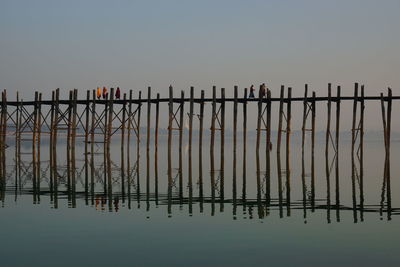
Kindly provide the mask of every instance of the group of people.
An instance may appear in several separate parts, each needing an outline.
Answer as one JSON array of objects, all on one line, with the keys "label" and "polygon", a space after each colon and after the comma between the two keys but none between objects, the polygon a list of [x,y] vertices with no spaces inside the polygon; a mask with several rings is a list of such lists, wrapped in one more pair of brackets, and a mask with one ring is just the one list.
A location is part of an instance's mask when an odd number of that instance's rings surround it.
[{"label": "group of people", "polygon": [[[104,86],[102,90],[99,86],[97,89],[97,98],[100,99],[101,99],[102,96],[104,98],[102,99],[107,99],[109,94],[107,88],[105,87]],[[120,99],[121,95],[121,92],[119,87],[117,87],[115,94],[115,99]]]},{"label": "group of people", "polygon": [[[265,97],[266,95],[266,91],[269,89],[267,88],[266,87],[265,83],[264,83],[260,85],[259,93],[259,97]],[[255,94],[254,94],[255,92],[254,85],[251,85],[250,90],[249,98],[255,98]]]}]

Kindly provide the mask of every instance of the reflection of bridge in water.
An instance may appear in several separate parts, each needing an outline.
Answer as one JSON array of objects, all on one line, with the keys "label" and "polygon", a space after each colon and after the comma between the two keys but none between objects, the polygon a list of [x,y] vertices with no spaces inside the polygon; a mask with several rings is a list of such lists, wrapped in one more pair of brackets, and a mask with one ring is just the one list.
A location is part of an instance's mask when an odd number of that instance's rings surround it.
[{"label": "reflection of bridge in water", "polygon": [[[293,212],[302,211],[304,220],[314,212],[326,212],[326,217],[328,224],[333,220],[340,222],[342,212],[352,212],[354,222],[363,221],[365,213],[375,213],[390,220],[393,215],[400,215],[400,209],[391,207],[390,177],[387,176],[388,161],[384,165],[384,173],[382,177],[381,200],[379,204],[373,205],[364,205],[363,185],[362,181],[363,169],[357,168],[355,159],[352,163],[352,205],[348,206],[340,204],[340,191],[337,172],[335,173],[335,182],[331,184],[331,173],[337,171],[333,166],[338,166],[336,156],[326,163],[326,198],[315,199],[315,188],[312,184],[309,191],[307,188],[305,171],[302,171],[303,199],[291,201],[290,186],[290,172],[281,169],[281,161],[279,155],[277,159],[278,171],[278,198],[271,198],[271,191],[270,182],[267,178],[267,171],[257,170],[257,197],[247,197],[246,173],[242,172],[242,192],[237,192],[238,183],[235,163],[232,184],[232,198],[224,198],[224,171],[218,170],[209,173],[211,195],[204,195],[204,180],[201,173],[194,185],[190,183],[184,185],[183,172],[178,169],[173,172],[164,193],[160,193],[158,182],[158,169],[155,170],[154,186],[150,187],[149,163],[146,169],[146,186],[141,190],[139,166],[137,160],[132,167],[124,169],[111,161],[110,168],[104,162],[97,165],[91,164],[87,165],[83,164],[74,170],[69,166],[59,166],[52,172],[50,161],[41,161],[39,165],[35,167],[31,161],[20,161],[18,165],[12,164],[8,165],[5,179],[3,179],[1,190],[1,198],[3,205],[7,205],[6,196],[14,196],[14,202],[23,196],[33,196],[33,204],[39,204],[43,202],[43,197],[50,201],[52,208],[58,208],[61,202],[67,201],[69,207],[74,208],[79,206],[77,200],[81,200],[85,205],[94,207],[98,210],[118,212],[122,208],[150,210],[156,207],[166,207],[167,215],[172,216],[174,208],[187,209],[190,216],[195,212],[206,213],[210,212],[211,216],[231,210],[234,219],[242,216],[250,219],[257,218],[262,219],[275,214],[281,218],[291,216]],[[259,168],[259,157],[257,157],[257,167]],[[304,156],[302,162],[304,168]],[[311,173],[310,178],[315,174]]]}]

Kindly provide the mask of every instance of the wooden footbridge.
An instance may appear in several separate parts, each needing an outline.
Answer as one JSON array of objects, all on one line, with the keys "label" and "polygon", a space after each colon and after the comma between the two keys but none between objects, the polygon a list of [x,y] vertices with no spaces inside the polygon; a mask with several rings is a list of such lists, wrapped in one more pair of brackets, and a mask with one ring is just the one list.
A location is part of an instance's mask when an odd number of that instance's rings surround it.
[{"label": "wooden footbridge", "polygon": [[[179,97],[174,96],[172,87],[169,88],[169,98],[160,98],[159,92],[153,99],[150,86],[147,91],[147,98],[143,98],[141,90],[136,98],[131,90],[128,94],[123,94],[122,99],[114,99],[114,89],[111,88],[109,98],[102,100],[96,99],[96,91],[87,91],[86,100],[78,99],[78,89],[69,91],[69,99],[60,99],[60,89],[53,90],[51,100],[44,100],[41,93],[36,92],[34,101],[23,101],[16,92],[16,100],[9,100],[6,89],[2,93],[0,127],[0,169],[5,170],[6,149],[9,138],[15,138],[15,158],[19,160],[21,153],[21,143],[28,142],[32,147],[33,162],[40,161],[40,143],[43,136],[47,135],[50,139],[50,161],[55,163],[58,138],[62,133],[67,135],[67,157],[68,161],[75,157],[76,137],[84,138],[86,159],[94,154],[94,143],[103,143],[105,157],[109,154],[112,137],[117,131],[121,136],[121,156],[123,157],[125,148],[129,151],[132,131],[138,144],[141,140],[141,110],[143,105],[147,108],[146,139],[146,155],[149,156],[151,129],[154,129],[154,141],[156,158],[158,151],[158,141],[160,104],[168,102],[169,110],[168,133],[168,165],[170,174],[172,157],[171,152],[173,131],[179,131],[179,151],[182,152],[182,140],[185,114],[184,110],[185,104],[189,104],[189,161],[191,161],[192,151],[194,106],[199,105],[200,114],[196,114],[199,120],[199,147],[203,146],[204,108],[205,103],[211,103],[211,136],[210,149],[213,169],[214,146],[216,137],[216,131],[220,132],[220,153],[222,160],[224,156],[225,122],[225,103],[233,102],[233,148],[236,152],[238,121],[238,106],[242,105],[243,117],[243,140],[247,139],[247,105],[255,103],[258,108],[256,149],[259,154],[262,132],[266,132],[265,144],[271,143],[271,107],[275,101],[279,106],[278,114],[279,118],[276,150],[279,155],[284,138],[287,165],[289,161],[289,153],[292,115],[291,106],[293,102],[301,102],[303,106],[302,137],[302,154],[304,150],[306,132],[311,132],[312,155],[314,151],[315,137],[316,102],[327,102],[326,153],[331,145],[336,154],[339,149],[340,109],[342,101],[353,101],[352,136],[352,152],[362,156],[363,148],[365,101],[380,101],[381,105],[386,155],[389,156],[392,100],[400,100],[400,96],[393,96],[390,88],[387,95],[371,96],[364,96],[364,86],[354,83],[354,96],[341,96],[341,87],[337,86],[336,96],[332,95],[332,85],[328,84],[327,96],[320,97],[314,92],[308,95],[308,86],[305,85],[304,97],[292,97],[292,90],[289,86],[285,96],[285,87],[281,86],[279,97],[272,97],[270,90],[255,98],[249,98],[247,87],[244,91],[244,97],[238,97],[238,86],[234,86],[234,97],[225,97],[225,88],[221,88],[219,98],[215,86],[212,90],[212,98],[206,98],[204,90],[201,90],[200,97],[195,97],[194,88],[190,87],[190,95],[187,99],[182,90]],[[155,107],[155,118],[154,127],[151,126],[152,107]],[[268,164],[270,156],[270,149],[267,145],[265,150]],[[335,116],[334,131],[330,119]],[[182,164],[181,152],[178,165]],[[246,152],[246,142],[244,142],[244,155]],[[140,154],[138,145],[136,154]],[[94,138],[100,136],[100,141]],[[335,113],[331,112],[335,106]]]}]

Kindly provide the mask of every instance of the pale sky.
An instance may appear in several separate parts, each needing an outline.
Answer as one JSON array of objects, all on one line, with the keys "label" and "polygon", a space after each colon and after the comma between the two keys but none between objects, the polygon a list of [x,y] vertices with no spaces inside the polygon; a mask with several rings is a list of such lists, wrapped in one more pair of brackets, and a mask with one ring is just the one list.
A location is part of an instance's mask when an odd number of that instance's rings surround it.
[{"label": "pale sky", "polygon": [[[357,81],[366,85],[366,95],[375,95],[391,86],[395,95],[400,95],[400,1],[348,0],[326,1],[322,0],[240,1],[183,1],[110,1],[0,0],[0,87],[7,88],[10,95],[16,90],[20,91],[25,99],[31,98],[34,90],[41,90],[46,98],[51,89],[58,87],[66,91],[71,88],[92,89],[98,86],[114,87],[119,86],[124,89],[145,90],[149,85],[165,97],[170,83],[178,90],[188,90],[190,86],[210,92],[213,85],[227,88],[227,95],[231,97],[233,85],[237,85],[241,88],[266,82],[276,97],[280,85],[293,86],[294,95],[303,95],[304,82],[319,95],[326,95],[327,82],[342,85],[344,95],[352,95],[353,83]],[[380,114],[370,110],[372,118],[371,129],[381,129]]]}]

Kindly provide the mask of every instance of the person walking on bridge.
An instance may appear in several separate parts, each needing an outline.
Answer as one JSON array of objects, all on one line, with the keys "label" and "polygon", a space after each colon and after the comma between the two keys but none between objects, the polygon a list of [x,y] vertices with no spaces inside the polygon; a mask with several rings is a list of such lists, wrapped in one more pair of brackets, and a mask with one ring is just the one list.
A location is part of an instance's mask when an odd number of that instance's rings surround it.
[{"label": "person walking on bridge", "polygon": [[250,89],[249,98],[254,98],[254,91],[255,93],[254,85],[251,85]]},{"label": "person walking on bridge", "polygon": [[102,91],[100,87],[98,87],[97,90],[97,99],[100,99],[102,95]]},{"label": "person walking on bridge", "polygon": [[121,95],[120,90],[120,89],[118,86],[115,94],[115,98],[118,99],[120,99],[120,93]]},{"label": "person walking on bridge", "polygon": [[108,95],[108,91],[106,87],[103,87],[103,99],[107,99]]}]

